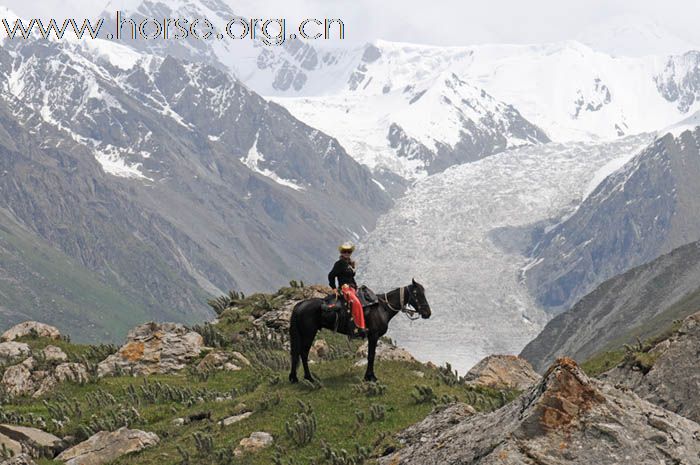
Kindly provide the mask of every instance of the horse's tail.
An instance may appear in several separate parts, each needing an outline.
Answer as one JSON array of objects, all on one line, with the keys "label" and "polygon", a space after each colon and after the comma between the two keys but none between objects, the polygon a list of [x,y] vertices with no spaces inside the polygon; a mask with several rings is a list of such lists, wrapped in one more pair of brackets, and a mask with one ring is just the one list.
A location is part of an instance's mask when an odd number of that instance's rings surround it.
[{"label": "horse's tail", "polygon": [[289,330],[291,359],[293,369],[296,368],[298,361],[302,351],[301,344],[301,334],[299,326],[299,315],[298,308],[303,302],[303,301],[296,304],[293,309],[291,314]]}]

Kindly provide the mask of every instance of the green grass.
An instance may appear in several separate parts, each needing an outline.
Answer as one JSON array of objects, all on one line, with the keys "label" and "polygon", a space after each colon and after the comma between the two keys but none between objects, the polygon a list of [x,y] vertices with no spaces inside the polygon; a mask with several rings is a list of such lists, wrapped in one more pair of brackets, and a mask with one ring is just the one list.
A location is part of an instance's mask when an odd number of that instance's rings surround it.
[{"label": "green grass", "polygon": [[[117,428],[127,421],[131,427],[157,433],[162,440],[157,446],[116,461],[111,465],[176,465],[185,463],[178,447],[190,457],[190,464],[298,465],[323,462],[324,446],[354,453],[359,446],[377,457],[388,448],[398,448],[394,434],[424,418],[436,405],[456,401],[470,403],[481,412],[497,408],[513,399],[518,393],[466,386],[446,368],[434,368],[415,362],[377,362],[375,368],[380,384],[370,385],[361,382],[365,368],[355,366],[355,353],[361,342],[324,330],[318,335],[330,345],[330,358],[311,365],[312,372],[320,381],[314,384],[304,382],[292,385],[287,380],[289,362],[282,335],[270,332],[254,337],[249,316],[278,308],[291,298],[300,298],[306,290],[290,287],[271,295],[256,294],[242,299],[225,311],[219,323],[211,328],[218,333],[224,350],[241,351],[254,365],[235,372],[214,371],[199,375],[194,369],[199,360],[178,374],[150,376],[146,378],[124,376],[99,379],[83,385],[63,383],[45,399],[16,399],[0,407],[1,421],[34,426],[43,419],[44,429],[61,437],[74,436],[81,440],[98,430]],[[285,425],[301,411],[300,402],[312,409],[317,429],[308,443],[300,447],[287,433]],[[275,446],[254,454],[228,460],[241,440],[257,430],[273,434]],[[25,338],[33,350],[38,351],[50,344],[59,346],[73,359],[94,356],[98,351],[90,346],[39,338]],[[248,419],[224,428],[218,422],[246,410],[254,412]],[[197,451],[195,434],[212,438],[214,451]],[[208,418],[179,426],[173,425],[173,420],[206,413]],[[41,459],[39,465],[59,465],[57,461]],[[235,312],[236,318],[225,317]]]}]

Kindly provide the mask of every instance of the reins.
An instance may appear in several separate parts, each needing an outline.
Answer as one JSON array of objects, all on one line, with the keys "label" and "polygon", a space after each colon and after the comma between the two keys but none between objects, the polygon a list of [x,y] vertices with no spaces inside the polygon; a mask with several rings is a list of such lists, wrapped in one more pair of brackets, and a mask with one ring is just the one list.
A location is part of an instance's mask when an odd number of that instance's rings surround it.
[{"label": "reins", "polygon": [[383,303],[391,310],[397,313],[404,313],[409,320],[416,320],[420,318],[420,315],[415,315],[419,312],[416,310],[408,309],[406,305],[410,304],[410,298],[408,302],[405,299],[406,288],[402,286],[399,290],[399,302],[400,308],[398,309],[394,308],[389,302],[388,293],[384,293],[384,299]]}]

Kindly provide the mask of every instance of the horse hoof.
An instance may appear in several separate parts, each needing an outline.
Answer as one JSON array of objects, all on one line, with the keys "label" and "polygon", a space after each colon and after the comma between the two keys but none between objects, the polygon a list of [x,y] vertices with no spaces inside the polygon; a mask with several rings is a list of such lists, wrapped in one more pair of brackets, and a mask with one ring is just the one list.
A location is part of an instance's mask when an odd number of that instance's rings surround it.
[{"label": "horse hoof", "polygon": [[297,384],[299,381],[297,377],[290,376],[289,379],[290,383],[295,384]]},{"label": "horse hoof", "polygon": [[365,376],[364,380],[367,382],[377,382],[378,380],[375,376],[371,375],[373,376]]}]

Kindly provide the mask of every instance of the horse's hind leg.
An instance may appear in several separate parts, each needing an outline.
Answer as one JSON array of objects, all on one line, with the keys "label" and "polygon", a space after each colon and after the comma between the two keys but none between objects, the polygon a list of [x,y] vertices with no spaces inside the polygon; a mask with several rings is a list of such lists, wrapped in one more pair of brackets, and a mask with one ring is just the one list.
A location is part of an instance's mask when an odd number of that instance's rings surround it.
[{"label": "horse's hind leg", "polygon": [[315,337],[316,333],[314,332],[313,336],[308,339],[309,340],[304,342],[301,353],[301,358],[303,366],[304,372],[304,378],[309,381],[313,382],[314,380],[310,371],[308,364],[308,356]]},{"label": "horse's hind leg", "polygon": [[299,354],[295,353],[292,353],[291,360],[291,370],[289,376],[289,381],[292,383],[298,383],[297,370],[299,358]]}]

